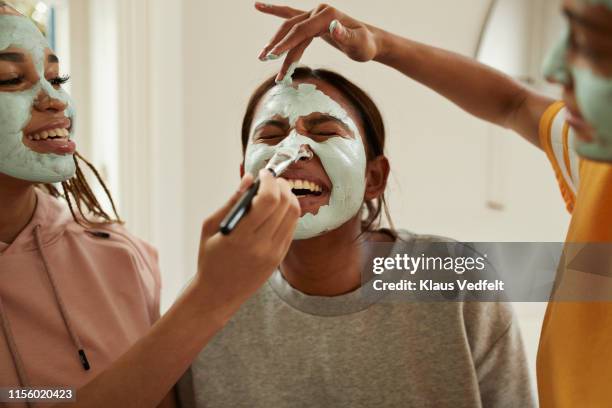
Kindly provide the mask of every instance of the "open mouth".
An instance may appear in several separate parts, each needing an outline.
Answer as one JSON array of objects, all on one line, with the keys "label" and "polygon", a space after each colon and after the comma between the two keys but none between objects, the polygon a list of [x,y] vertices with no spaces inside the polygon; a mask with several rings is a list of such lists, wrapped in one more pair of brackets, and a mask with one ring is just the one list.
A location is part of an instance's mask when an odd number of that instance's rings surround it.
[{"label": "open mouth", "polygon": [[324,190],[322,186],[313,181],[297,179],[289,179],[288,182],[292,191],[297,197],[310,196],[321,196]]},{"label": "open mouth", "polygon": [[30,133],[24,134],[23,143],[30,149],[35,152],[42,154],[49,154],[51,153],[61,155],[73,154],[76,149],[76,145],[74,141],[70,140],[70,135],[71,123],[67,118],[60,123],[52,125],[44,129],[36,130]]},{"label": "open mouth", "polygon": [[313,180],[308,180],[301,178],[296,178],[286,177],[292,192],[298,199],[300,206],[302,215],[309,213],[316,215],[321,207],[329,204],[330,194],[330,189],[321,182]]},{"label": "open mouth", "polygon": [[70,133],[67,128],[56,128],[42,131],[37,133],[27,135],[26,137],[31,141],[47,140],[49,139],[53,140],[58,139],[68,139]]}]

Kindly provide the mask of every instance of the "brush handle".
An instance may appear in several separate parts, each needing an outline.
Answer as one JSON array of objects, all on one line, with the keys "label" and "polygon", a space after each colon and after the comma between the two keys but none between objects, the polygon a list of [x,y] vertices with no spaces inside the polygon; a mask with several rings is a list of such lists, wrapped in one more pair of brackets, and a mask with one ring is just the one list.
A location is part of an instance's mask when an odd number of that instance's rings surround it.
[{"label": "brush handle", "polygon": [[235,228],[243,217],[248,213],[253,199],[257,193],[260,185],[260,180],[258,176],[253,183],[243,194],[238,201],[232,208],[220,224],[220,228],[219,231],[224,235],[229,235]]}]

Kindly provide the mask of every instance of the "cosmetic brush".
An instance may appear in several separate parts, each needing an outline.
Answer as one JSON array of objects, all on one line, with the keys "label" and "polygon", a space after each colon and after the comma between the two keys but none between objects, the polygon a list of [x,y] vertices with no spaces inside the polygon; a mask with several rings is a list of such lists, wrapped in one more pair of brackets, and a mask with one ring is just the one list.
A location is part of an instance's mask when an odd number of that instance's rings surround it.
[{"label": "cosmetic brush", "polygon": [[[240,221],[248,212],[252,202],[258,191],[260,184],[259,176],[257,176],[253,183],[234,206],[220,224],[220,232],[225,235],[229,235],[236,227]],[[282,147],[274,154],[265,167],[274,177],[278,177],[292,164],[305,157],[311,157],[312,153],[303,147]]]}]

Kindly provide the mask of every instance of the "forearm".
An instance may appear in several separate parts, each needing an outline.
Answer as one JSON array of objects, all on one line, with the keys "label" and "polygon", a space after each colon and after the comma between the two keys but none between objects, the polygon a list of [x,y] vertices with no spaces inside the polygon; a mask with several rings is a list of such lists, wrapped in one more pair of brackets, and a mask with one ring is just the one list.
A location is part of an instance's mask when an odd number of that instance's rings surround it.
[{"label": "forearm", "polygon": [[375,60],[391,67],[440,94],[471,114],[495,124],[517,130],[514,122],[517,112],[530,94],[529,90],[510,77],[473,59],[448,51],[409,40],[373,27],[378,39],[379,52]]},{"label": "forearm", "polygon": [[149,333],[135,344],[112,365],[92,381],[76,392],[76,407],[121,407],[125,406],[136,407],[154,407],[158,405],[189,366],[191,362],[208,342],[224,325],[230,313],[207,304],[206,298],[193,283],[165,315],[152,327]]}]

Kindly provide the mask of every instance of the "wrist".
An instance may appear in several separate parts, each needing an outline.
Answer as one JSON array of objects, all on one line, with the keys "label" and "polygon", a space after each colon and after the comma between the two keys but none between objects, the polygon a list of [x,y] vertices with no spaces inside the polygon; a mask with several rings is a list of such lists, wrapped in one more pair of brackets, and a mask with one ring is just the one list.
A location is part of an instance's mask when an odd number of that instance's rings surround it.
[{"label": "wrist", "polygon": [[385,63],[388,59],[391,52],[393,48],[391,44],[392,42],[392,35],[389,33],[379,28],[373,26],[369,26],[370,30],[373,34],[376,47],[376,54],[373,60],[381,63]]},{"label": "wrist", "polygon": [[233,304],[230,299],[225,299],[220,295],[220,291],[214,290],[198,274],[189,285],[185,292],[186,301],[191,305],[195,318],[208,326],[218,330],[225,326],[237,309]]}]

